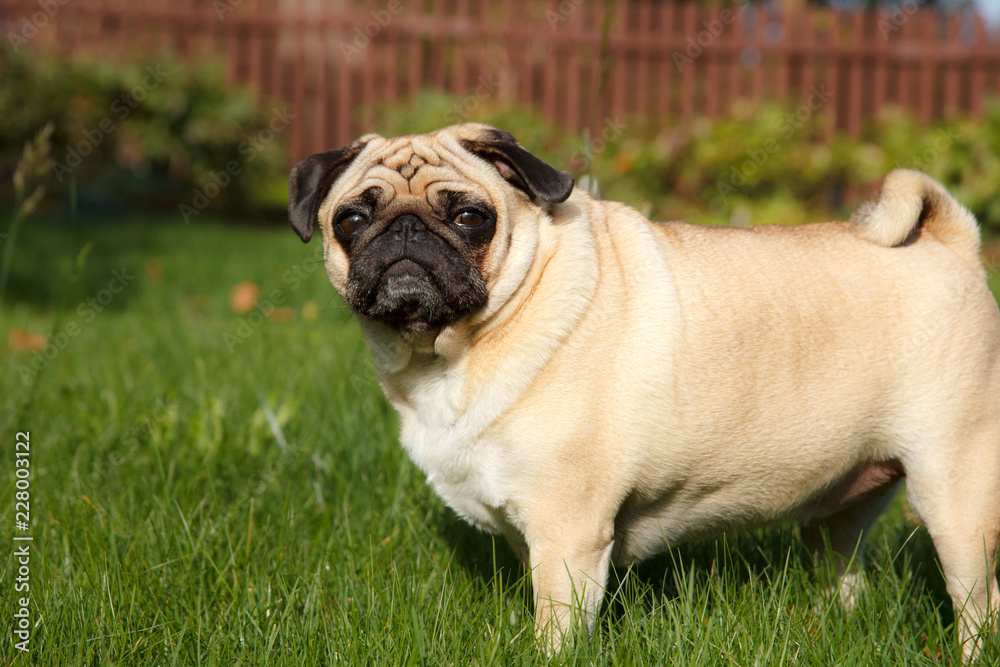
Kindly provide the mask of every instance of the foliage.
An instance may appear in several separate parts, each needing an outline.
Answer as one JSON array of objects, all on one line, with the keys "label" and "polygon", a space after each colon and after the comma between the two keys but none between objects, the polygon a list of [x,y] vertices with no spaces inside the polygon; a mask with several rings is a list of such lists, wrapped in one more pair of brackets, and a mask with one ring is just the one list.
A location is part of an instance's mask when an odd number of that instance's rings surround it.
[{"label": "foliage", "polygon": [[[429,131],[464,120],[486,122],[511,131],[529,150],[578,176],[595,176],[602,197],[627,202],[654,218],[718,224],[792,224],[847,217],[861,200],[870,196],[886,173],[899,165],[922,169],[943,182],[976,215],[988,236],[1000,236],[1000,102],[989,104],[982,120],[955,117],[924,127],[907,112],[891,110],[871,121],[857,137],[828,132],[822,104],[794,106],[737,104],[727,117],[691,121],[603,118],[592,136],[562,129],[531,109],[508,105],[489,94],[459,99],[427,89],[408,102],[376,105],[370,128],[387,136]],[[54,121],[52,185],[64,191],[78,179],[81,198],[123,199],[139,205],[176,209],[178,205],[241,212],[254,207],[284,208],[288,165],[283,136],[268,129],[283,106],[258,103],[248,91],[226,85],[222,73],[212,64],[182,65],[168,58],[125,66],[36,55],[29,58],[0,49],[0,175],[14,167],[22,146],[46,120]],[[226,165],[237,165],[238,175],[224,173]]]},{"label": "foliage", "polygon": [[490,123],[512,132],[523,145],[578,176],[591,171],[598,178],[603,198],[625,201],[657,219],[677,219],[720,224],[794,224],[847,217],[860,200],[871,195],[886,173],[899,166],[922,170],[943,182],[977,216],[987,235],[1000,235],[1000,102],[989,105],[981,122],[958,116],[923,127],[908,113],[892,109],[869,123],[857,138],[839,132],[828,138],[825,131],[827,116],[803,106],[737,104],[728,116],[713,120],[698,118],[689,123],[657,122],[641,119],[607,119],[592,138],[562,130],[531,111],[509,107],[492,100],[454,100],[436,92],[425,92],[409,104],[375,108],[378,130],[388,134],[420,132],[465,120]]},{"label": "foliage", "polygon": [[44,178],[51,166],[50,154],[51,146],[50,140],[54,127],[52,123],[47,123],[31,141],[26,142],[12,178],[14,197],[14,203],[11,218],[6,232],[0,235],[0,240],[3,244],[2,259],[0,263],[0,305],[3,304],[11,264],[13,259],[18,231],[26,218],[34,213],[45,194],[45,186],[35,182]]},{"label": "foliage", "polygon": [[213,64],[183,65],[167,56],[126,65],[46,54],[18,54],[9,49],[0,49],[0,151],[0,173],[13,167],[23,145],[46,121],[54,122],[52,184],[65,193],[75,180],[84,199],[96,196],[176,209],[179,204],[216,191],[207,184],[227,179],[221,175],[232,162],[237,173],[213,196],[206,196],[203,207],[245,207],[246,198],[259,192],[286,168],[283,143],[265,131],[274,115],[271,107],[256,101],[248,91],[226,85],[221,70]]}]

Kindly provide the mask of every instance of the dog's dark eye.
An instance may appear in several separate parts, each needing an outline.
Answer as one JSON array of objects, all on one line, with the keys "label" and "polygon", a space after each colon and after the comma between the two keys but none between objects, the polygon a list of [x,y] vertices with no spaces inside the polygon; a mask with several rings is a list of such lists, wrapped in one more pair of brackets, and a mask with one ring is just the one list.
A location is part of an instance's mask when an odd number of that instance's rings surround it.
[{"label": "dog's dark eye", "polygon": [[337,226],[344,232],[350,234],[355,232],[365,225],[367,222],[367,218],[359,213],[353,213],[342,218],[337,222]]},{"label": "dog's dark eye", "polygon": [[454,222],[459,225],[465,227],[477,227],[486,222],[486,218],[477,212],[469,210],[461,212],[454,218]]}]

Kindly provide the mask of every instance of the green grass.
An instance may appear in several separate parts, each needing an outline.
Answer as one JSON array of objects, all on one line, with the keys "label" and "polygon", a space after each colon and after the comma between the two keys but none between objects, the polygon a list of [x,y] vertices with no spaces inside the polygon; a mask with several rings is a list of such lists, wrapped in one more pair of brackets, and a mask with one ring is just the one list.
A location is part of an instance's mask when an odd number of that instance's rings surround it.
[{"label": "green grass", "polygon": [[[466,526],[437,499],[396,442],[397,419],[381,394],[356,323],[331,289],[319,262],[320,243],[303,246],[291,231],[135,220],[102,224],[30,220],[22,231],[0,322],[2,342],[12,330],[67,334],[64,347],[35,375],[29,372],[35,353],[2,348],[0,479],[0,620],[0,665],[539,664],[531,630],[530,581],[505,544]],[[570,665],[853,665],[940,664],[956,656],[951,613],[929,537],[911,521],[901,497],[879,525],[867,555],[872,590],[852,615],[825,601],[795,528],[775,528],[689,545],[616,576],[594,637],[560,659]],[[14,433],[31,433],[31,641],[27,654],[14,649],[15,577],[14,536]],[[243,279],[253,281],[294,313],[293,322],[242,323],[229,307],[230,290]],[[98,314],[85,305],[109,286],[113,269],[136,275]],[[1000,650],[994,637],[982,664],[997,664]],[[320,311],[315,319],[303,318],[303,307]]]}]

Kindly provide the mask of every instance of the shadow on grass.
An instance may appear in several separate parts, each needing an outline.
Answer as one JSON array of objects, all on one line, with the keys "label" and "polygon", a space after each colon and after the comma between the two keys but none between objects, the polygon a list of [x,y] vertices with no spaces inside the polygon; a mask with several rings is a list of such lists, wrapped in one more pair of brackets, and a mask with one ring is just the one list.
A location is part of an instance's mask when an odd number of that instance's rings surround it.
[{"label": "shadow on grass", "polygon": [[[627,608],[639,601],[647,611],[679,597],[679,586],[688,578],[712,591],[709,580],[714,577],[724,577],[728,590],[778,578],[785,569],[791,572],[805,572],[815,581],[813,557],[792,525],[728,534],[715,538],[682,545],[628,568],[612,568],[608,591],[623,591],[622,595],[607,595],[601,621],[606,623],[628,612]],[[870,540],[863,558],[863,566],[870,584],[877,587],[879,577],[893,576],[910,581],[913,596],[929,598],[940,615],[944,626],[950,625],[954,618],[941,569],[932,541],[927,532],[907,520],[884,528],[881,535]]]},{"label": "shadow on grass", "polygon": [[[599,622],[606,629],[638,606],[648,611],[679,597],[679,587],[688,578],[710,590],[717,590],[708,584],[711,577],[724,577],[727,589],[776,580],[784,571],[813,573],[813,557],[792,525],[730,534],[680,546],[629,568],[612,568]],[[941,617],[942,626],[949,626],[954,618],[934,546],[927,531],[909,522],[895,522],[870,541],[865,558],[865,570],[871,584],[877,588],[879,577],[892,576],[909,581],[913,596],[929,598]],[[513,594],[528,572],[502,537],[494,537],[469,526],[453,515],[441,517],[437,532],[451,548],[456,563],[474,578],[489,586],[500,585],[502,594]]]},{"label": "shadow on grass", "polygon": [[[138,276],[143,268],[134,261],[137,255],[155,254],[159,246],[157,230],[165,225],[175,225],[168,221],[161,222],[144,219],[82,219],[75,222],[61,216],[28,219],[16,240],[16,252],[12,264],[7,293],[8,303],[20,302],[43,308],[58,306],[66,302],[75,309],[76,303],[94,297],[108,288],[116,270],[127,276]],[[118,310],[125,308],[136,295],[130,279],[125,287],[105,304],[101,304],[101,309]],[[81,251],[90,244],[79,272],[74,269]]]},{"label": "shadow on grass", "polygon": [[488,585],[500,584],[502,594],[514,593],[521,578],[527,571],[503,537],[490,535],[469,525],[449,511],[446,515],[441,517],[437,527],[438,533],[444,542],[449,545],[455,562],[472,577]]},{"label": "shadow on grass", "polygon": [[[731,534],[682,545],[633,566],[612,568],[599,622],[606,626],[626,614],[637,604],[648,611],[677,598],[685,577],[690,577],[699,585],[707,585],[711,577],[725,577],[727,587],[740,587],[774,579],[785,570],[812,573],[813,557],[792,525],[778,527]],[[908,521],[888,525],[869,542],[864,560],[866,573],[872,585],[877,586],[879,577],[892,576],[909,581],[915,596],[929,598],[940,615],[943,626],[951,625],[954,618],[939,562],[929,533]],[[437,528],[442,540],[451,547],[455,562],[473,577],[490,586],[500,584],[502,594],[513,593],[527,572],[504,539],[481,532],[450,513],[441,517]]]},{"label": "shadow on grass", "polygon": [[[148,261],[157,260],[161,273],[165,264],[173,273],[167,279],[171,286],[206,291],[213,290],[223,247],[233,254],[235,266],[248,265],[258,245],[244,246],[260,230],[284,230],[280,219],[228,221],[220,218],[197,218],[187,225],[176,215],[152,214],[121,217],[110,215],[103,217],[80,216],[75,222],[66,215],[53,214],[28,219],[18,234],[7,290],[6,303],[21,303],[40,309],[65,307],[72,316],[79,305],[90,299],[101,298],[94,310],[122,311],[141,295]],[[109,291],[109,284],[117,276],[129,276],[124,289],[120,289],[120,277]],[[285,237],[290,248],[299,242],[289,232]],[[75,269],[81,250],[87,249],[79,270]],[[0,221],[0,234],[6,229]]]}]

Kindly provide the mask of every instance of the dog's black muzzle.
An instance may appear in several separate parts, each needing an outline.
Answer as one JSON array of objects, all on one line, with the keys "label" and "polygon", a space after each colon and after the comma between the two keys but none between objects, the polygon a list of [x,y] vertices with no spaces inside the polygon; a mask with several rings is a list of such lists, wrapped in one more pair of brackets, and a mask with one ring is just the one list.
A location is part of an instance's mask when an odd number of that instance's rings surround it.
[{"label": "dog's black muzzle", "polygon": [[469,257],[432,229],[430,225],[414,214],[405,214],[396,218],[377,236],[355,251],[348,276],[347,299],[350,306],[361,316],[386,323],[396,328],[417,331],[433,329],[453,322],[484,306],[488,297],[482,275]]}]

